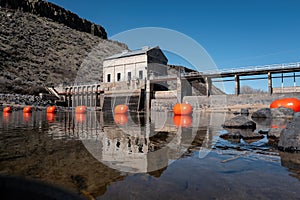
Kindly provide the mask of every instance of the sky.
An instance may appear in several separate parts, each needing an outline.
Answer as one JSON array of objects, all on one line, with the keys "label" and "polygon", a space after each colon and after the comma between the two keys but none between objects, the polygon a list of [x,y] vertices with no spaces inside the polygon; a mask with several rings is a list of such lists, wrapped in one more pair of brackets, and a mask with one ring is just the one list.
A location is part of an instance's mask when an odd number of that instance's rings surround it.
[{"label": "sky", "polygon": [[[78,0],[74,1],[66,0],[47,0],[75,13],[81,17],[103,26],[108,34],[109,38],[125,31],[138,28],[147,27],[157,27],[170,29],[186,35],[194,40],[202,46],[210,56],[216,65],[218,69],[224,69],[271,64],[282,63],[300,62],[300,1],[296,0],[228,0],[188,0],[184,1],[170,0],[129,0],[125,1],[107,0]],[[177,64],[176,59],[169,59],[172,64]]]}]

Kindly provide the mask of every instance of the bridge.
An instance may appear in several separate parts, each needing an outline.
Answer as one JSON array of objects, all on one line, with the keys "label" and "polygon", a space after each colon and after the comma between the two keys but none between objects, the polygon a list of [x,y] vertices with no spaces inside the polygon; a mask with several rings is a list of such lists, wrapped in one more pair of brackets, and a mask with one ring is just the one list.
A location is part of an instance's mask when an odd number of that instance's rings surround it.
[{"label": "bridge", "polygon": [[[182,74],[182,77],[187,79],[204,77],[205,79],[207,90],[207,96],[211,95],[211,86],[213,82],[218,82],[235,81],[235,94],[238,95],[240,94],[240,81],[245,80],[251,80],[268,79],[268,92],[270,95],[274,93],[273,89],[272,79],[277,78],[281,78],[283,84],[283,78],[287,78],[291,77],[294,78],[294,82],[295,84],[296,77],[300,77],[300,75],[296,75],[295,72],[300,72],[300,61],[295,63],[290,63],[278,64],[259,66],[253,66],[240,68],[236,68],[220,70],[215,70],[200,72],[194,72],[186,73]],[[288,88],[285,90],[279,90],[282,92],[286,91],[287,92],[300,92],[299,88],[294,87],[292,88]],[[254,77],[258,75],[268,75],[265,77]],[[292,75],[283,75],[287,73],[295,73]],[[254,76],[250,78],[241,78],[247,76]],[[229,78],[231,77],[234,79],[223,79],[225,78]],[[279,77],[278,74],[282,74]],[[213,79],[219,79],[214,81]],[[280,92],[277,89],[276,92]]]}]

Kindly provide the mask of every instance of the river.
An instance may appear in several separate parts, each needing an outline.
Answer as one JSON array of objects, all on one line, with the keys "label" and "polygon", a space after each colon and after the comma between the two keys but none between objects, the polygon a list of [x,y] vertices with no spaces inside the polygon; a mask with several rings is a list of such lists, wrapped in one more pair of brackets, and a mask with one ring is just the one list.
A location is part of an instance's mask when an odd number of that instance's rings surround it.
[{"label": "river", "polygon": [[18,111],[9,114],[1,113],[0,120],[0,174],[5,177],[17,177],[27,180],[33,180],[59,187],[88,199],[299,199],[300,193],[300,155],[280,152],[270,145],[266,136],[262,139],[257,141],[229,141],[223,140],[218,136],[225,132],[221,126],[225,119],[233,116],[225,113],[207,113],[203,112],[195,113],[191,116],[173,117],[171,113],[163,112],[153,112],[148,116],[144,114],[132,113],[125,115],[113,115],[109,113],[95,112],[91,111],[86,114],[75,114],[71,112],[59,112],[55,114],[47,114],[42,111],[36,111],[29,115]]}]

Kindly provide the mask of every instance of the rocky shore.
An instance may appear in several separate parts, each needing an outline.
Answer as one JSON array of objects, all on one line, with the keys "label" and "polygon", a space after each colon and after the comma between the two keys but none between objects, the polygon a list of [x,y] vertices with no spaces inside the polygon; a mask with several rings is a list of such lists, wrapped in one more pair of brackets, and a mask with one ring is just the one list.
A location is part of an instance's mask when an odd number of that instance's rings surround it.
[{"label": "rocky shore", "polygon": [[248,112],[243,109],[234,117],[224,122],[223,127],[228,132],[219,136],[224,139],[228,140],[232,142],[240,142],[240,139],[250,143],[261,139],[265,137],[268,139],[268,144],[282,151],[293,152],[300,152],[300,112],[295,113],[292,109],[280,107],[278,108],[264,108],[254,111],[250,117]]}]

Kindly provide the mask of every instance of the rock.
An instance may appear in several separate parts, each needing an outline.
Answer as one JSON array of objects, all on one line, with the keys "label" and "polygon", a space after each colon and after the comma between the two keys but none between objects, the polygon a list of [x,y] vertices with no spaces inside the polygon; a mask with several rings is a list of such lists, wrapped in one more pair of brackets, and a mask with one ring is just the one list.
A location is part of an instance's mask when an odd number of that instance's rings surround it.
[{"label": "rock", "polygon": [[288,108],[281,107],[279,108],[275,108],[271,109],[271,117],[274,118],[293,118],[294,114],[294,111],[293,110]]},{"label": "rock", "polygon": [[[61,22],[44,17],[38,13],[32,14],[24,10],[20,3],[29,1],[27,0],[0,0],[0,25],[1,23],[0,35],[0,93],[12,93],[37,95],[42,92],[46,92],[43,86],[57,85],[62,83],[69,84],[73,84],[80,76],[80,81],[85,82],[99,82],[102,78],[102,67],[103,59],[107,57],[123,51],[127,49],[126,45],[115,41],[101,39],[100,37],[81,31],[78,31],[65,25]],[[7,12],[13,13],[10,17],[6,17]],[[43,4],[40,0],[39,7]],[[21,103],[21,98],[16,100]],[[16,6],[12,8],[12,3]],[[64,17],[68,18],[68,14]],[[68,20],[72,21],[72,17]]]},{"label": "rock", "polygon": [[282,128],[274,128],[270,129],[270,130],[267,135],[269,137],[267,138],[278,139],[279,138],[281,134],[284,129]]},{"label": "rock", "polygon": [[223,139],[229,140],[232,139],[241,139],[242,138],[240,132],[238,131],[232,131],[225,134],[222,134],[220,137]]},{"label": "rock", "polygon": [[262,134],[268,134],[270,130],[271,129],[261,129],[257,131],[259,132],[257,133]]},{"label": "rock", "polygon": [[249,114],[249,109],[247,108],[242,108],[241,111],[241,115],[245,115],[248,116]]},{"label": "rock", "polygon": [[242,139],[246,141],[253,140],[251,141],[262,139],[264,136],[258,133],[253,132],[253,130],[251,129],[225,129],[229,132],[220,136],[222,139],[231,140],[229,141],[239,142],[239,139]]},{"label": "rock", "polygon": [[263,108],[259,110],[258,110],[252,114],[252,118],[270,118],[271,116],[271,109],[269,108]]},{"label": "rock", "polygon": [[256,123],[244,116],[237,116],[233,118],[225,121],[223,125],[223,127],[228,128],[233,128],[246,129],[250,129],[254,130],[256,127]]},{"label": "rock", "polygon": [[[107,39],[107,34],[105,30],[102,26],[95,24],[87,20],[81,18],[77,15],[69,11],[65,10],[65,9],[54,4],[46,1],[40,0],[0,0],[0,6],[6,8],[13,9],[17,9],[37,15],[51,19],[56,22],[61,23],[71,28],[75,29],[79,31],[86,32],[99,37],[103,39]],[[9,18],[14,14],[10,13]]]},{"label": "rock", "polygon": [[287,124],[287,126],[282,132],[280,136],[278,146],[280,150],[289,151],[300,151],[300,113],[296,113],[293,119],[290,123]]}]

